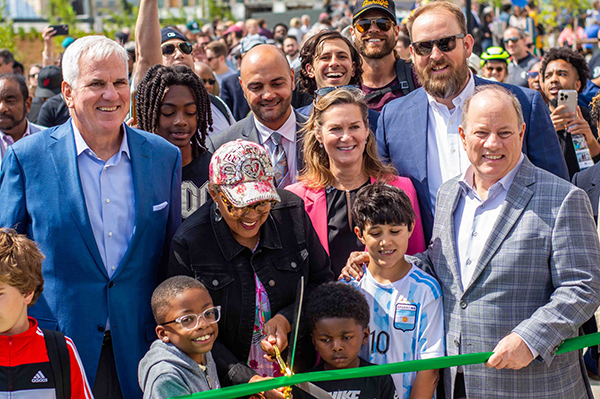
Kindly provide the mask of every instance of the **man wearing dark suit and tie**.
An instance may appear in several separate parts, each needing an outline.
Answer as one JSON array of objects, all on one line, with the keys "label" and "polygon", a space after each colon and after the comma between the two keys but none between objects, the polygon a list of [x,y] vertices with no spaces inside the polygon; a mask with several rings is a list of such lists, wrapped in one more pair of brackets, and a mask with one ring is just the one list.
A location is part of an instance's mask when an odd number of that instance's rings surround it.
[{"label": "man wearing dark suit and tie", "polygon": [[[437,1],[418,8],[409,20],[408,27],[412,41],[410,48],[415,70],[422,87],[401,98],[391,101],[382,110],[376,134],[380,157],[390,161],[401,175],[411,178],[419,197],[425,237],[429,241],[433,224],[433,213],[437,191],[441,184],[464,171],[469,163],[459,139],[458,128],[465,100],[473,93],[475,87],[485,84],[497,84],[472,75],[467,65],[474,43],[473,37],[467,33],[465,17],[460,7],[448,1]],[[569,176],[559,143],[547,109],[539,93],[519,86],[500,84],[514,93],[521,103],[526,125],[522,150],[534,164],[566,180]]]},{"label": "man wearing dark suit and tie", "polygon": [[292,95],[294,88],[294,71],[290,68],[283,52],[275,46],[266,44],[256,46],[246,53],[242,60],[240,82],[252,113],[242,120],[217,134],[207,137],[206,143],[209,151],[213,152],[223,144],[232,140],[241,139],[252,141],[262,145],[266,148],[271,158],[276,175],[275,179],[278,187],[282,188],[294,182],[298,171],[303,165],[301,146],[297,132],[308,118],[295,111],[291,105]]},{"label": "man wearing dark suit and tie", "polygon": [[143,398],[137,380],[137,365],[156,336],[150,301],[160,271],[159,264],[166,265],[170,241],[181,220],[181,155],[178,149],[159,136],[128,127],[123,122],[129,110],[130,100],[126,49],[104,36],[87,36],[76,41],[64,52],[62,92],[72,117],[64,124],[24,138],[7,149],[0,173],[0,227],[15,228],[37,242],[45,258],[43,265],[44,291],[30,312],[42,328],[59,330],[71,337],[79,348],[82,362],[96,399]]}]

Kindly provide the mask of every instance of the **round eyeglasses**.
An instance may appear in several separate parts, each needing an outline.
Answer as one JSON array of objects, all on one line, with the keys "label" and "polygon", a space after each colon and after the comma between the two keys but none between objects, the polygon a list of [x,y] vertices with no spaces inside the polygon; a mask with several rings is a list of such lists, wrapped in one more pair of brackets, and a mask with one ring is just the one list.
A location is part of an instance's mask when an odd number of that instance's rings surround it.
[{"label": "round eyeglasses", "polygon": [[221,313],[221,306],[216,306],[211,308],[207,309],[201,314],[198,315],[194,314],[190,314],[182,316],[174,320],[160,324],[162,326],[164,326],[173,323],[179,323],[181,327],[185,330],[193,330],[197,328],[202,318],[209,324],[217,323],[220,319]]}]

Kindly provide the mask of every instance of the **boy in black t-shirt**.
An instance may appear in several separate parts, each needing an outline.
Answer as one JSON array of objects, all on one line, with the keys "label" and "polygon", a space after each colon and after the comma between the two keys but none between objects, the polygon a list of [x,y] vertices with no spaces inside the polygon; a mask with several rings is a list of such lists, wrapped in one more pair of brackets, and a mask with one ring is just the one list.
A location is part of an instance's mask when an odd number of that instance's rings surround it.
[{"label": "boy in black t-shirt", "polygon": [[[368,341],[370,312],[365,298],[359,291],[348,285],[337,283],[327,283],[318,287],[307,301],[305,315],[309,325],[313,343],[323,362],[309,371],[317,371],[352,368],[373,365],[357,356],[361,348]],[[382,376],[358,378],[342,380],[315,382],[316,385],[324,389],[335,398],[371,399],[375,398],[388,399],[397,398],[393,381],[390,375]],[[294,399],[312,398],[313,397],[298,388],[294,387],[293,392]]]}]

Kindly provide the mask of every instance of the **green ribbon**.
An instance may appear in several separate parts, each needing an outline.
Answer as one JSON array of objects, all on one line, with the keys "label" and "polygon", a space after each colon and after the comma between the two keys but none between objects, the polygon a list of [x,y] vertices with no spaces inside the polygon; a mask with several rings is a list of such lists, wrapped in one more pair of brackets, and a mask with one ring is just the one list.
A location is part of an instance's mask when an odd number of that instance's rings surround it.
[{"label": "green ribbon", "polygon": [[[494,352],[475,353],[394,363],[347,369],[333,370],[296,374],[289,377],[280,377],[254,383],[244,384],[179,397],[179,399],[230,399],[254,394],[286,386],[294,385],[305,382],[312,382],[349,379],[393,374],[445,368],[457,366],[485,363]],[[600,332],[564,340],[566,341],[558,348],[556,355],[600,344]]]}]

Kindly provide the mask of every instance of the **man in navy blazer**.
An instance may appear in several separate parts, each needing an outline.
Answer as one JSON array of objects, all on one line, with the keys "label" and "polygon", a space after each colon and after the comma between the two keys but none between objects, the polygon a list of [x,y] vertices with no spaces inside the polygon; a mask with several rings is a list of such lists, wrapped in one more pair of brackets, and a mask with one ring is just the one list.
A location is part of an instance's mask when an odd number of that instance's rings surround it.
[{"label": "man in navy blazer", "polygon": [[[413,42],[410,48],[415,70],[422,87],[406,96],[392,101],[383,108],[379,121],[376,135],[380,157],[392,163],[401,175],[411,178],[419,198],[426,241],[431,239],[436,193],[441,184],[466,170],[469,164],[466,154],[460,143],[458,130],[464,102],[479,84],[498,84],[473,76],[467,67],[467,60],[471,54],[474,41],[471,35],[467,34],[465,17],[460,8],[449,2],[432,2],[417,9],[407,24]],[[522,150],[535,165],[566,179],[569,175],[548,111],[538,92],[516,86],[501,84],[516,95],[522,106],[526,127]]]},{"label": "man in navy blazer", "polygon": [[39,321],[40,327],[60,330],[75,341],[96,398],[142,398],[137,381],[137,365],[155,337],[150,300],[160,272],[160,266],[166,263],[170,241],[181,220],[181,156],[177,148],[158,136],[127,127],[123,122],[129,109],[130,97],[127,76],[127,53],[119,44],[102,36],[88,36],[75,41],[64,53],[62,91],[72,117],[64,124],[27,137],[9,147],[4,157],[0,174],[0,226],[15,228],[37,242],[46,259],[43,264],[44,292],[29,314]]}]

